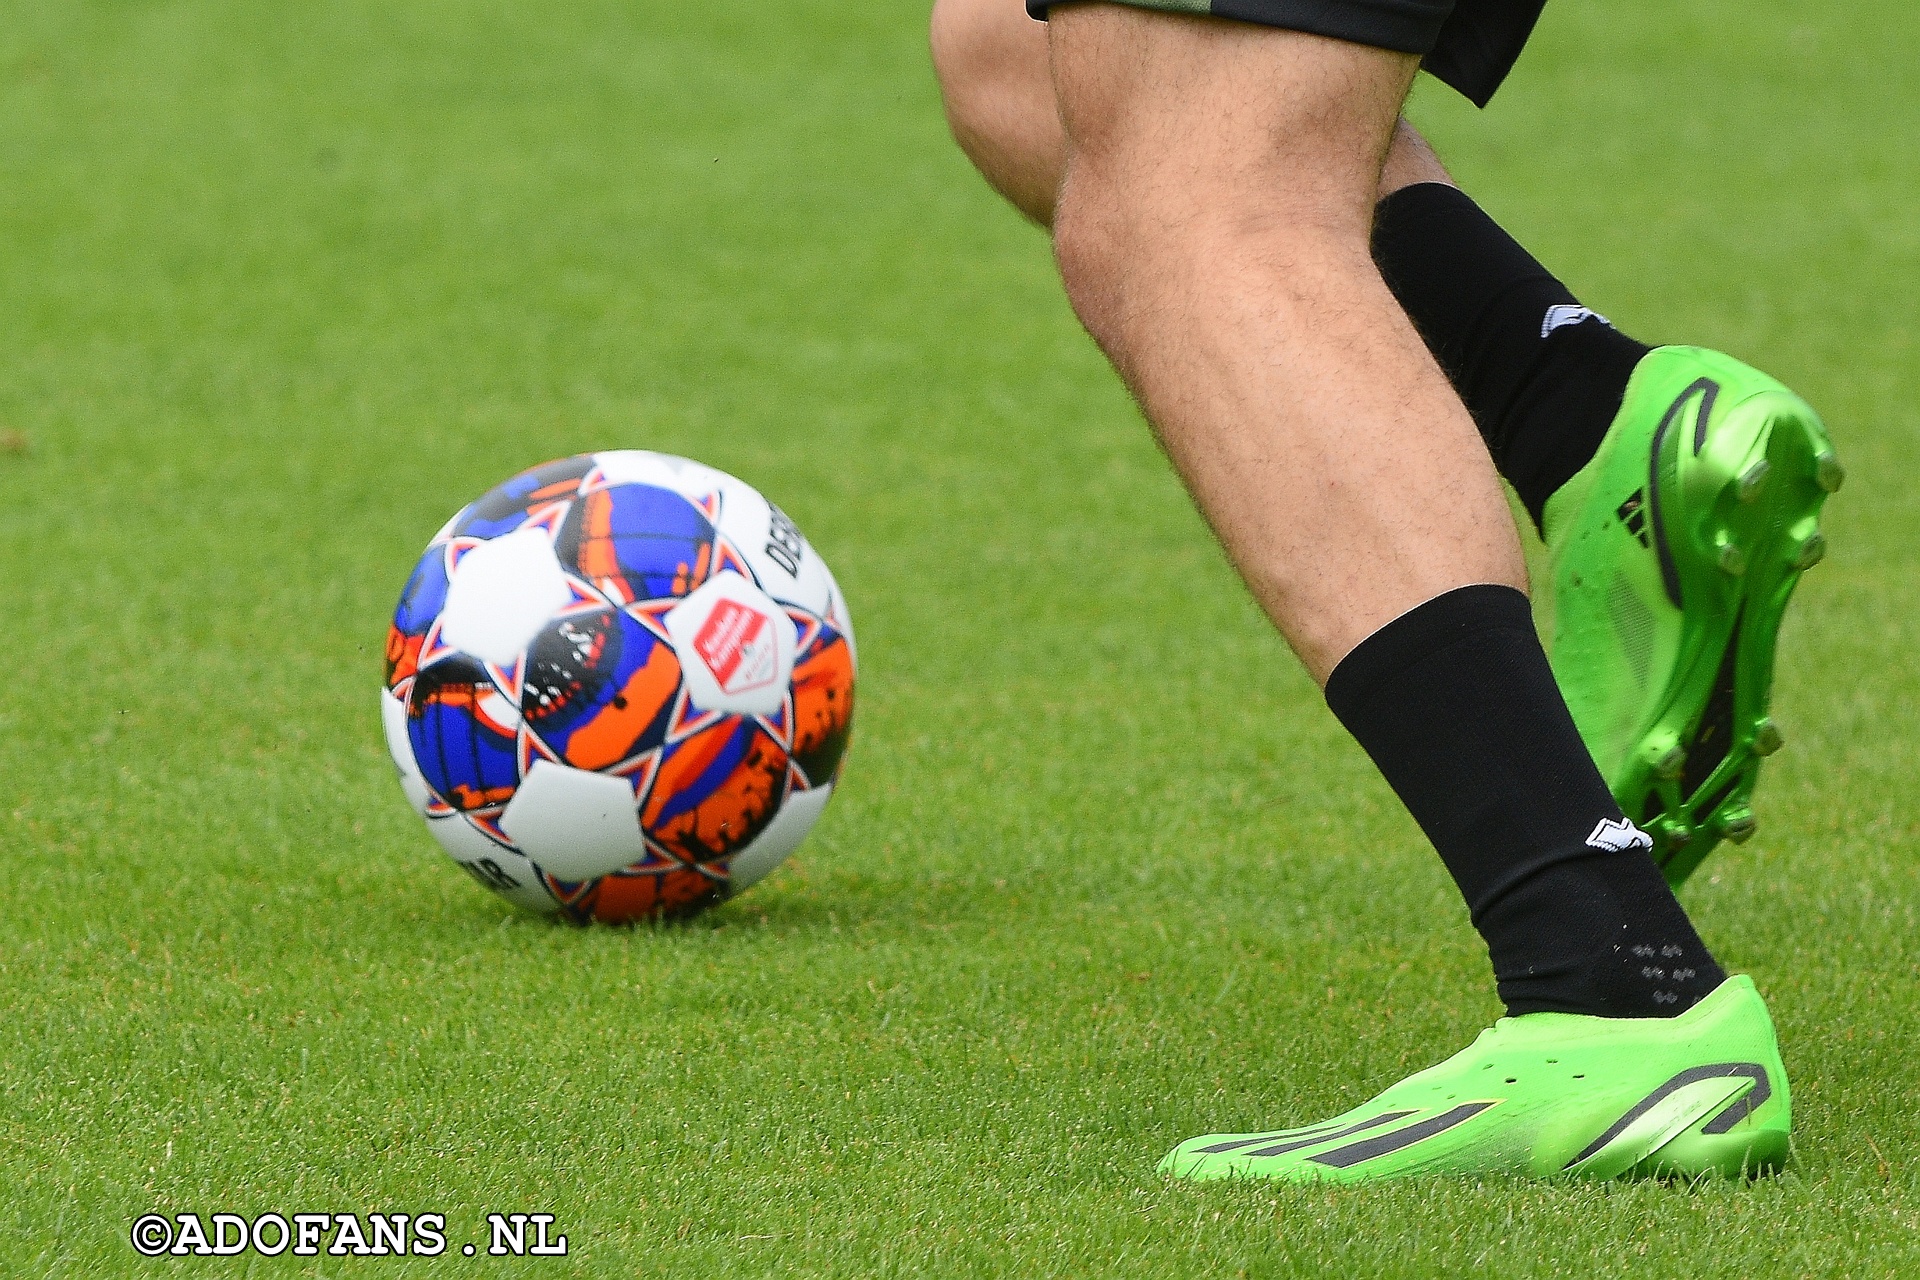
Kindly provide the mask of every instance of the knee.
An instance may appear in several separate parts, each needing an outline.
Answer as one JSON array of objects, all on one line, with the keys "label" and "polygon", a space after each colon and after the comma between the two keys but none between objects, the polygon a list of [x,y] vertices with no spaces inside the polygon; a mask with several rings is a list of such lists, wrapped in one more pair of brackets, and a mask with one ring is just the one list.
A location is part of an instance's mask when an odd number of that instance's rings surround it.
[{"label": "knee", "polygon": [[[930,20],[929,43],[932,62],[950,123],[957,134],[978,134],[990,125],[993,106],[1011,72],[1035,63],[1036,37],[1022,28],[1032,24],[1017,0],[935,0]],[[1046,74],[1044,36],[1037,37],[1038,71]]]},{"label": "knee", "polygon": [[1152,149],[1121,146],[1076,154],[1060,190],[1054,230],[1055,255],[1066,291],[1081,319],[1108,350],[1137,316],[1158,311],[1227,274],[1254,270],[1301,283],[1339,262],[1370,268],[1370,204],[1334,198],[1313,182],[1289,182],[1286,175],[1231,166],[1178,167]]},{"label": "knee", "polygon": [[1067,182],[1063,185],[1052,230],[1055,258],[1068,299],[1097,339],[1103,339],[1101,321],[1112,309],[1112,304],[1124,291],[1123,275],[1129,266],[1142,266],[1140,254],[1127,251],[1130,243],[1140,239],[1124,203],[1104,197],[1070,170]]},{"label": "knee", "polygon": [[1113,173],[1093,163],[1070,166],[1060,191],[1052,232],[1056,262],[1067,298],[1089,332],[1110,357],[1122,363],[1135,324],[1187,290],[1204,267],[1200,261],[1211,238],[1137,174]]},{"label": "knee", "polygon": [[1104,138],[1101,145],[1081,148],[1075,152],[1060,188],[1054,231],[1055,254],[1070,298],[1094,297],[1137,276],[1173,284],[1193,268],[1194,260],[1219,251],[1223,237],[1231,237],[1240,203],[1225,185],[1189,171],[1172,180],[1175,167],[1155,151],[1113,145]]},{"label": "knee", "polygon": [[950,128],[958,144],[995,189],[1033,220],[1044,225],[1051,220],[1054,193],[1064,162],[1065,142],[1053,93],[1045,26],[1027,17],[1022,0],[936,0],[929,33],[932,58]]}]

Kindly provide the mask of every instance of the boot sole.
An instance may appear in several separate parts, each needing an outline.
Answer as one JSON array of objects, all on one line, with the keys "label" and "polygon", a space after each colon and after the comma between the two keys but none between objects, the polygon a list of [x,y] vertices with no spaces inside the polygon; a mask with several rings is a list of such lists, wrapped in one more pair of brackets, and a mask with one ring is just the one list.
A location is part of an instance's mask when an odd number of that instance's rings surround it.
[{"label": "boot sole", "polygon": [[1680,653],[1652,724],[1636,743],[1612,789],[1623,808],[1654,840],[1653,856],[1671,885],[1680,886],[1722,839],[1742,843],[1756,831],[1751,802],[1762,760],[1780,748],[1784,738],[1769,715],[1777,638],[1785,611],[1802,573],[1825,557],[1826,543],[1818,521],[1824,501],[1845,477],[1826,431],[1813,411],[1790,392],[1764,391],[1748,396],[1707,429],[1720,384],[1702,377],[1676,400],[1654,436],[1649,461],[1652,529],[1668,599],[1688,618]]}]

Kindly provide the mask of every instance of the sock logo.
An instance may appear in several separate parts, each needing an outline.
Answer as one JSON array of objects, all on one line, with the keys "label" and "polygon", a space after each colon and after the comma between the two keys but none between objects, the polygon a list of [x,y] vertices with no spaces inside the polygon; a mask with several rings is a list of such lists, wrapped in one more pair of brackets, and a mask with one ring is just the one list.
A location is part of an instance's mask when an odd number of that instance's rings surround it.
[{"label": "sock logo", "polygon": [[1611,322],[1605,317],[1582,305],[1556,304],[1546,311],[1542,321],[1541,338],[1545,339],[1554,331],[1562,327],[1578,324],[1590,319],[1595,320],[1611,327]]},{"label": "sock logo", "polygon": [[1607,852],[1618,852],[1631,848],[1639,848],[1650,852],[1654,846],[1650,836],[1639,828],[1630,820],[1623,817],[1617,820],[1603,819],[1595,827],[1584,842],[1590,847]]}]

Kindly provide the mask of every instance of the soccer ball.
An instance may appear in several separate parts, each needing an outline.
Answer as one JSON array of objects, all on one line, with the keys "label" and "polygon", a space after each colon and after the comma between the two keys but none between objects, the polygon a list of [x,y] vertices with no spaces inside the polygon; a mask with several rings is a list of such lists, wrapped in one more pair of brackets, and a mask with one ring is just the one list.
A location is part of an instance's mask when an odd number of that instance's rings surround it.
[{"label": "soccer ball", "polygon": [[856,657],[847,608],[832,574],[791,521],[752,487],[727,474],[682,458],[638,450],[574,456],[519,474],[458,513],[432,541],[405,585],[388,634],[382,712],[387,744],[406,796],[443,848],[480,883],[521,907],[583,922],[688,916],[766,876],[797,847],[829,801],[851,733]]}]

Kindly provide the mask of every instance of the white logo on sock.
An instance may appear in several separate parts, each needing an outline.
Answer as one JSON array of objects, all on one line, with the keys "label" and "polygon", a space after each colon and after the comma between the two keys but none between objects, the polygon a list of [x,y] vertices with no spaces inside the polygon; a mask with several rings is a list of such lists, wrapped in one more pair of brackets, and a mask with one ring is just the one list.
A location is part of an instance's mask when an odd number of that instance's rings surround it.
[{"label": "white logo on sock", "polygon": [[1609,852],[1617,852],[1632,848],[1640,848],[1650,852],[1654,846],[1650,836],[1625,817],[1618,820],[1604,819],[1599,822],[1584,842],[1590,847]]},{"label": "white logo on sock", "polygon": [[1541,334],[1543,340],[1559,327],[1578,324],[1590,319],[1596,320],[1611,327],[1611,322],[1605,317],[1584,306],[1579,305],[1557,304],[1547,310],[1543,319]]}]

